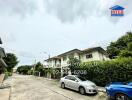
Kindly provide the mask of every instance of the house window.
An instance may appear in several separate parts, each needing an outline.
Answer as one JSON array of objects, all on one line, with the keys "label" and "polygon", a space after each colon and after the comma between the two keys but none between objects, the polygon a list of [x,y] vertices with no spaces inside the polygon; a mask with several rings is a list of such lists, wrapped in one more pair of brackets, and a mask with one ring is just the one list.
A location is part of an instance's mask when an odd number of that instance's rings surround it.
[{"label": "house window", "polygon": [[87,54],[86,57],[86,59],[92,58],[93,57],[92,54]]},{"label": "house window", "polygon": [[64,56],[63,59],[64,62],[66,60],[66,56]]}]

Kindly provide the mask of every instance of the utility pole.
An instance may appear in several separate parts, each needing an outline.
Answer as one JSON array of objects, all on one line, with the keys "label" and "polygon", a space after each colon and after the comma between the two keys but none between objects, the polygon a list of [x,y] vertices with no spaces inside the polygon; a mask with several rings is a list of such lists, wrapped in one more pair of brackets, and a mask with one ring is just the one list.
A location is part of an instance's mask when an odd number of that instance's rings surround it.
[{"label": "utility pole", "polygon": [[46,52],[43,53],[46,54],[47,54],[48,58],[49,60],[50,58],[50,54]]},{"label": "utility pole", "polygon": [[48,55],[48,58],[50,58],[50,54],[49,54],[46,52],[43,53]]},{"label": "utility pole", "polygon": [[[46,52],[43,52],[48,55],[48,60],[50,60],[50,54]],[[51,78],[51,74],[47,73],[47,76],[49,76],[50,75],[50,78]],[[49,61],[48,61],[48,69],[51,69],[49,68]],[[48,74],[49,74],[49,75]]]},{"label": "utility pole", "polygon": [[35,58],[35,63],[33,69],[33,75],[35,75],[35,70],[36,64],[36,60]]}]

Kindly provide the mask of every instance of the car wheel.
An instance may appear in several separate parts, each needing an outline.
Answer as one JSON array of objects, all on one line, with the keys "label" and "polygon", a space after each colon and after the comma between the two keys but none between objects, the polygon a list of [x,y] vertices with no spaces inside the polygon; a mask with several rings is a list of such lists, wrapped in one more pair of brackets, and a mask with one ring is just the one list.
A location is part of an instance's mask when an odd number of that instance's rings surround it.
[{"label": "car wheel", "polygon": [[117,95],[116,93],[115,100],[130,100],[130,98],[126,95],[121,93],[118,93]]},{"label": "car wheel", "polygon": [[61,88],[65,89],[63,88],[65,88],[65,84],[63,83],[61,83]]},{"label": "car wheel", "polygon": [[79,90],[80,94],[84,95],[85,94],[85,90],[84,87],[80,87]]}]

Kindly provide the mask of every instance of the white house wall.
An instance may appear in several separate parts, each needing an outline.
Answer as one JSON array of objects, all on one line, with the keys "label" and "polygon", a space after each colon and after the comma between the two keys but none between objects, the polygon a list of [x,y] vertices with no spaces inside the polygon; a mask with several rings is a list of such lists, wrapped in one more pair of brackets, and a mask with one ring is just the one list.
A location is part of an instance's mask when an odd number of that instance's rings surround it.
[{"label": "white house wall", "polygon": [[[70,54],[65,56],[66,58],[66,60],[63,60],[63,57],[61,57],[61,66],[66,67],[64,66],[68,66],[68,62]],[[73,56],[77,58],[78,60],[79,58],[79,54],[77,53],[73,53]]]},{"label": "white house wall", "polygon": [[67,65],[68,60],[68,56],[66,56],[66,60],[63,60],[63,57],[61,57],[61,66],[67,66],[68,64]]},{"label": "white house wall", "polygon": [[99,55],[101,61],[108,60],[110,59],[104,54],[99,52],[98,51]]},{"label": "white house wall", "polygon": [[80,57],[78,56],[81,56],[77,53],[74,53],[74,57],[78,59],[80,59]]},{"label": "white house wall", "polygon": [[49,64],[50,67],[57,67],[57,65],[60,66],[61,64],[59,60],[56,60],[56,64],[55,65],[55,60],[53,59],[54,60],[50,60],[48,64]]},{"label": "white house wall", "polygon": [[[91,61],[100,60],[99,53],[98,51],[92,51],[94,52],[86,53],[81,55],[81,60],[82,62],[86,62]],[[86,54],[87,56],[88,54],[92,54],[92,58],[86,58]]]},{"label": "white house wall", "polygon": [[[80,55],[78,54],[80,53],[74,53],[73,56],[81,60],[81,62],[85,62],[94,61],[99,61],[108,60],[109,58],[105,55],[102,53],[98,51],[93,51],[89,53],[85,53],[84,53]],[[65,56],[66,58],[66,60],[63,60],[63,57],[60,57],[61,61],[57,60],[56,63],[57,64],[61,66],[61,67],[65,67],[69,65],[68,64],[69,56],[73,54],[69,54]],[[55,63],[55,59],[52,59],[49,63],[49,67],[56,67]],[[92,54],[92,58],[86,58],[86,55],[88,54]]]}]

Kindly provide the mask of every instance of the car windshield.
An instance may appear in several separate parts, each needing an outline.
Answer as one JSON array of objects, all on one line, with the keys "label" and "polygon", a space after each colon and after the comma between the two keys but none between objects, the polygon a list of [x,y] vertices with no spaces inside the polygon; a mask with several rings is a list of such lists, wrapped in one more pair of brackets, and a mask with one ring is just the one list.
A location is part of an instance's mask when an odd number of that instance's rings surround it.
[{"label": "car windshield", "polygon": [[79,76],[76,77],[78,78],[82,81],[86,81],[86,78]]},{"label": "car windshield", "polygon": [[126,85],[132,86],[132,82],[131,82]]}]

